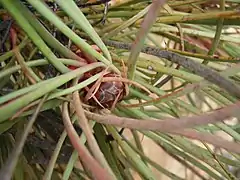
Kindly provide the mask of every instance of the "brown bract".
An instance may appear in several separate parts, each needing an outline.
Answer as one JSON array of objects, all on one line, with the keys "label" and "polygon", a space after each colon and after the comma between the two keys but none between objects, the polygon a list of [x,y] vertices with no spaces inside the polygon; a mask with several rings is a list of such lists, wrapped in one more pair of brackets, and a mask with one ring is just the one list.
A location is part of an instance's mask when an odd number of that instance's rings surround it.
[{"label": "brown bract", "polygon": [[[124,82],[111,80],[111,78],[121,78],[121,76],[113,72],[109,72],[107,68],[106,69],[102,68],[98,68],[84,74],[84,76],[79,80],[83,81],[93,76],[98,73],[102,72],[102,76],[99,80],[92,84],[84,88],[85,93],[85,97],[83,98],[85,102],[93,106],[111,109],[115,107],[116,103],[123,99],[123,98],[127,93],[126,89],[127,85]],[[85,59],[85,61],[89,64],[97,61],[85,53],[79,50],[76,52],[78,56]],[[94,49],[98,52],[101,53],[101,51],[96,45],[92,45],[93,49]],[[107,76],[110,80],[102,82],[102,79],[106,78]]]},{"label": "brown bract", "polygon": [[[98,90],[96,91],[95,96],[98,102],[105,108],[110,108],[114,107],[116,103],[120,101],[124,97],[125,93],[125,86],[123,82],[115,81],[109,81],[107,82],[101,82],[101,83]],[[119,75],[112,73],[110,73],[104,76],[105,77],[116,77]]]}]

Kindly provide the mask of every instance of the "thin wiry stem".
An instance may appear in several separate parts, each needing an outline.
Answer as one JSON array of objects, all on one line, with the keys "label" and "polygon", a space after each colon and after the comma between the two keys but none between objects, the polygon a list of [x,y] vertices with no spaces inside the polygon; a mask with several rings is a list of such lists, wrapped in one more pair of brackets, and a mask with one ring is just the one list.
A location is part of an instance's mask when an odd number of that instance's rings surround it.
[{"label": "thin wiry stem", "polygon": [[61,149],[65,140],[67,135],[66,131],[63,131],[63,132],[60,137],[55,149],[47,167],[42,180],[51,180],[52,174],[57,161],[57,159],[59,155]]},{"label": "thin wiry stem", "polygon": [[157,119],[154,118],[142,120],[136,119],[131,118],[119,117],[112,115],[108,115],[106,114],[105,116],[90,112],[86,111],[85,112],[86,116],[100,123],[116,125],[116,126],[142,130],[156,130],[164,132],[170,132],[175,131],[181,129],[190,128],[203,125],[216,123],[224,120],[228,118],[232,117],[239,114],[240,101],[232,105],[229,105],[223,108],[219,109],[207,114],[203,114],[198,116],[188,117],[175,118]]},{"label": "thin wiry stem", "polygon": [[25,75],[32,84],[35,84],[37,82],[41,81],[41,80],[34,72],[31,68],[26,65],[26,62],[25,62],[23,57],[19,51],[19,49],[17,48],[15,48],[14,51],[16,58],[18,62],[21,67],[22,70]]},{"label": "thin wiry stem", "polygon": [[31,25],[25,17],[21,12],[22,8],[22,5],[20,1],[9,0],[7,1],[1,1],[2,4],[8,11],[16,21],[18,24],[20,26],[25,30],[28,35],[39,49],[55,67],[61,72],[64,73],[69,72],[69,70],[65,65],[58,61],[56,56],[55,55],[51,50],[45,43],[39,35]]},{"label": "thin wiry stem", "polygon": [[[75,91],[73,94],[73,102],[76,113],[78,117],[78,122],[85,135],[87,139],[88,144],[93,154],[98,161],[104,168],[108,170],[109,174],[113,175],[112,176],[112,178],[116,179],[113,173],[99,147],[94,137],[91,129],[88,123],[88,120],[85,115],[84,112],[78,91]],[[74,81],[74,84],[77,84],[78,80],[78,78],[77,77]]]},{"label": "thin wiry stem", "polygon": [[[220,17],[218,21],[216,31],[215,36],[213,40],[212,45],[208,53],[208,55],[213,55],[216,50],[218,45],[220,41],[220,39],[222,32],[224,20],[224,17]],[[225,11],[225,0],[221,0],[220,3],[220,7],[222,11]],[[209,61],[204,61],[204,63],[206,63]]]},{"label": "thin wiry stem", "polygon": [[199,169],[197,169],[188,162],[185,160],[181,158],[175,154],[170,152],[163,146],[159,143],[158,144],[165,152],[166,153],[181,164],[191,171],[193,174],[194,176],[194,174],[200,178],[200,179],[205,180],[209,180],[203,176],[198,170]]},{"label": "thin wiry stem", "polygon": [[[169,51],[164,50],[160,50],[159,48],[148,46],[144,46],[146,47],[142,48],[141,52],[152,55],[162,58],[164,58],[175,63],[179,64],[185,68],[202,77],[216,85],[224,89],[230,93],[231,94],[239,98],[240,98],[240,90],[239,86],[238,86],[228,79],[220,75],[214,70],[202,64],[196,62],[191,59]],[[130,50],[131,49],[131,45],[130,43],[126,43],[114,41],[105,40],[104,42],[109,46],[115,47],[117,48]],[[154,71],[154,67],[152,67],[153,69]]]},{"label": "thin wiry stem", "polygon": [[221,139],[217,136],[209,134],[200,133],[193,130],[183,130],[186,128],[190,128],[194,126],[202,125],[211,123],[215,123],[226,119],[233,116],[238,113],[240,102],[215,111],[213,113],[200,115],[201,116],[186,117],[175,119],[168,118],[164,120],[160,120],[151,118],[152,119],[147,120],[133,119],[131,118],[119,117],[111,115],[106,115],[104,116],[97,114],[85,111],[86,116],[90,119],[92,119],[100,123],[109,124],[132,129],[145,130],[149,130],[165,132],[169,132],[175,134],[182,135],[194,139],[196,139],[210,143],[218,147],[224,148],[230,151],[235,152],[240,152],[240,145],[236,143],[231,142]]},{"label": "thin wiry stem", "polygon": [[102,178],[107,180],[111,180],[112,179],[109,175],[107,171],[98,164],[98,163],[92,156],[85,146],[80,143],[80,139],[71,122],[71,120],[69,116],[68,108],[68,104],[66,101],[63,105],[63,108],[62,113],[64,125],[67,132],[69,138],[73,146],[77,151],[80,159],[81,159],[84,164],[84,166],[88,168],[91,173],[92,173],[93,179],[97,180]]},{"label": "thin wiry stem", "polygon": [[144,44],[145,39],[147,36],[147,35],[155,21],[157,17],[159,9],[165,2],[165,0],[156,0],[154,1],[153,1],[149,9],[148,13],[144,19],[141,28],[136,37],[136,39],[132,46],[131,52],[129,57],[128,62],[129,73],[128,75],[130,79],[133,79],[134,77],[136,66],[137,58],[139,55]]},{"label": "thin wiry stem", "polygon": [[224,171],[222,172],[226,174],[222,176],[224,176],[228,178],[229,179],[236,179],[236,178],[232,173],[227,170],[227,169],[224,165],[219,159],[216,155],[216,152],[213,152],[209,146],[210,145],[208,145],[204,142],[202,142],[203,144],[210,153],[212,156],[222,169]]},{"label": "thin wiry stem", "polygon": [[26,140],[28,135],[29,134],[41,108],[46,99],[48,95],[45,95],[39,103],[39,104],[24,130],[21,138],[17,142],[15,147],[4,166],[1,168],[0,172],[0,176],[2,180],[11,180],[12,175],[14,171],[18,161],[18,159],[22,151]]}]

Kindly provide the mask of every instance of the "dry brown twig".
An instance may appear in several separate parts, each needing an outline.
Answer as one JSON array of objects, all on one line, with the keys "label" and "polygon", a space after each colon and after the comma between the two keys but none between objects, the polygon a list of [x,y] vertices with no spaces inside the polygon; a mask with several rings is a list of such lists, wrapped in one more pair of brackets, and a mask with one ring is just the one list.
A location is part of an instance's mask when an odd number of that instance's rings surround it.
[{"label": "dry brown twig", "polygon": [[167,118],[163,120],[151,118],[142,120],[143,119],[135,119],[122,117],[118,117],[113,115],[101,115],[86,111],[84,112],[89,119],[94,120],[99,123],[108,124],[114,125],[120,127],[132,129],[145,130],[159,131],[163,132],[176,134],[185,136],[191,138],[196,139],[210,143],[218,147],[221,147],[230,150],[230,151],[240,153],[240,144],[231,142],[221,139],[217,136],[209,134],[197,132],[198,131],[188,129],[186,128],[191,128],[197,126],[220,122],[228,118],[238,114],[239,109],[240,105],[240,100],[238,102],[232,105],[213,111],[212,113],[200,115],[199,116],[176,118]]},{"label": "dry brown twig", "polygon": [[[191,58],[185,57],[176,53],[170,51],[164,50],[151,46],[146,46],[142,48],[141,52],[152,55],[162,58],[164,58],[174,63],[178,64],[196,74],[204,78],[210,82],[224,89],[232,95],[236,97],[240,97],[240,87],[230,80],[230,79],[223,76],[211,68],[207,66],[194,61]],[[131,44],[129,43],[125,43],[116,41],[104,40],[104,43],[109,46],[121,49],[131,50]],[[154,71],[154,66],[153,69]]]}]

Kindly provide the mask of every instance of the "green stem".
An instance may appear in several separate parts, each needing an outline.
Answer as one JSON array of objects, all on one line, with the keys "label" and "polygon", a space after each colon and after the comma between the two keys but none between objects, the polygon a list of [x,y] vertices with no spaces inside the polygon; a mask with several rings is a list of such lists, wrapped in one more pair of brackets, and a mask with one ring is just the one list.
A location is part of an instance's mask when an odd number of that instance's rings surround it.
[{"label": "green stem", "polygon": [[[153,1],[149,8],[148,12],[144,20],[140,30],[137,35],[136,39],[132,46],[132,47],[128,61],[128,76],[130,79],[134,79],[135,72],[136,68],[137,59],[139,55],[144,44],[144,42],[150,29],[154,23],[157,17],[159,8],[162,6],[165,1],[164,0],[160,0],[158,1]],[[149,7],[145,8],[146,9]]]},{"label": "green stem", "polygon": [[55,0],[56,3],[72,18],[77,25],[83,29],[91,38],[100,48],[104,54],[106,58],[110,61],[111,61],[111,57],[109,52],[107,48],[104,44],[101,39],[96,32],[84,15],[79,9],[73,0],[67,0],[69,1],[63,0]]},{"label": "green stem", "polygon": [[[223,17],[220,17],[219,21],[218,19],[217,27],[214,39],[213,40],[212,45],[208,53],[208,55],[213,55],[217,48],[219,43],[222,32],[224,19]],[[221,0],[220,7],[222,11],[225,11],[225,0]],[[209,61],[204,61],[203,64],[207,64],[208,62]]]},{"label": "green stem", "polygon": [[[0,100],[7,102],[6,101],[6,97],[8,97],[12,95],[10,94],[18,93],[24,91],[27,93],[13,101],[5,104],[0,108],[0,122],[1,122],[7,119],[23,107],[27,105],[37,99],[43,96],[44,94],[49,93],[72,79],[80,76],[84,73],[96,68],[99,67],[103,66],[103,63],[93,63],[77,69],[69,72],[63,75],[58,76],[49,80],[43,81],[45,82],[40,82],[34,85],[22,89],[9,94],[0,98]],[[40,87],[45,87],[43,88],[38,88]],[[31,91],[28,90],[31,88]]]},{"label": "green stem", "polygon": [[[13,50],[11,50],[7,52],[0,56],[0,63],[8,59],[14,55],[14,54]],[[18,48],[20,50],[24,48],[29,42],[30,40],[29,41],[28,37],[25,37],[23,41],[15,48]]]},{"label": "green stem", "polygon": [[20,27],[22,27],[34,43],[39,49],[47,58],[50,62],[52,64],[62,73],[70,72],[69,71],[69,70],[65,65],[58,61],[56,56],[54,54],[48,47],[42,39],[35,30],[30,24],[24,16],[21,11],[22,10],[21,5],[19,1],[11,0],[6,1],[2,0],[0,1],[2,4],[14,18],[16,20]]},{"label": "green stem", "polygon": [[36,18],[25,6],[21,6],[22,10],[23,11],[21,11],[24,16],[39,34],[45,41],[48,45],[59,53],[63,55],[65,57],[71,59],[76,59],[80,58],[69,49],[67,48],[63,45],[55,38],[53,36]]},{"label": "green stem", "polygon": [[95,50],[87,43],[75,33],[60,19],[41,1],[29,0],[27,1],[40,13],[48,20],[53,24],[64,34],[70,39],[85,52],[90,55],[94,57],[100,61],[107,65],[111,68],[116,72],[120,74],[120,72],[112,63],[99,53]]}]

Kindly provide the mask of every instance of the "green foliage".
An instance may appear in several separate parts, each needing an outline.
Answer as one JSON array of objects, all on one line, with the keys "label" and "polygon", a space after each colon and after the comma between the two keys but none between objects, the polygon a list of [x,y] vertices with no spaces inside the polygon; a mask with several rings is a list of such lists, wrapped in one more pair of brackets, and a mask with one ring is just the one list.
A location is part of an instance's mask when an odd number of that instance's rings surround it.
[{"label": "green foliage", "polygon": [[[240,89],[239,58],[240,52],[239,1],[235,0],[207,1],[203,0],[169,1],[128,0],[110,1],[105,23],[101,21],[106,11],[102,2],[52,0],[39,1],[33,0],[0,0],[0,32],[2,36],[0,44],[1,50],[0,61],[1,65],[0,76],[0,177],[5,180],[12,179],[18,180],[27,179],[50,179],[73,179],[134,179],[136,174],[143,179],[158,179],[156,172],[175,180],[187,179],[185,175],[172,172],[161,164],[148,156],[145,151],[148,147],[143,147],[141,137],[146,136],[169,156],[177,161],[187,170],[200,179],[239,179],[240,160],[239,107]],[[115,89],[124,87],[116,97],[112,107],[104,108],[103,100],[107,97],[102,86],[102,82],[112,84]],[[131,135],[119,133],[119,127],[130,128]],[[216,134],[223,133],[229,140]],[[120,96],[124,96],[121,101],[117,101]],[[238,120],[233,123],[233,117]],[[231,123],[224,121],[231,119]],[[97,45],[99,49],[93,48]]]}]

